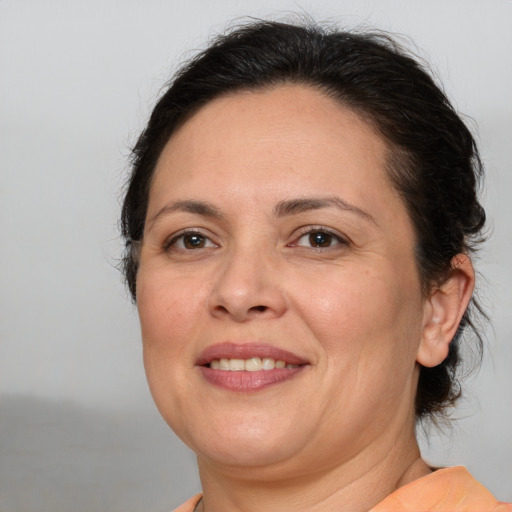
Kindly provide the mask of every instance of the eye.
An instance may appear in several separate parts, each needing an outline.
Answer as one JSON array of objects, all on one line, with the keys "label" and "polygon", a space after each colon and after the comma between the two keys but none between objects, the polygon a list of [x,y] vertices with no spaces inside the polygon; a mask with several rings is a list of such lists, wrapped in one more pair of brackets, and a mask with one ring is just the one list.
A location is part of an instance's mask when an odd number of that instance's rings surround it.
[{"label": "eye", "polygon": [[310,230],[303,234],[289,245],[294,246],[298,246],[319,249],[333,247],[339,245],[349,245],[343,238],[328,230],[316,228]]},{"label": "eye", "polygon": [[217,247],[209,238],[200,232],[188,231],[175,236],[164,245],[167,250],[193,250]]}]

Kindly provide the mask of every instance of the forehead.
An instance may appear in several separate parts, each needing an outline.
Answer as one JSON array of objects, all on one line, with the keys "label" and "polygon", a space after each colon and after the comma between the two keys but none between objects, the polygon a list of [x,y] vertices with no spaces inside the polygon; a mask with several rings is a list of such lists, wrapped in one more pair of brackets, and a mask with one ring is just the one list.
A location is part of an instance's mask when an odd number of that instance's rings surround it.
[{"label": "forehead", "polygon": [[385,172],[385,166],[388,147],[378,134],[353,111],[316,89],[304,86],[288,85],[255,91],[240,92],[215,99],[196,112],[171,138],[162,152],[155,171],[150,196],[150,209],[166,200],[166,196],[201,195],[208,199],[212,196],[232,195],[236,191],[244,191],[246,201],[251,199],[249,191],[254,191],[254,199],[276,195],[275,200],[285,199],[287,194],[294,196],[306,195],[308,188],[320,194],[330,195],[334,190],[353,203],[385,203],[394,192]]},{"label": "forehead", "polygon": [[346,105],[328,96],[325,92],[311,86],[289,84],[272,87],[231,93],[215,99],[203,106],[172,135],[166,147],[167,151],[185,144],[192,144],[195,150],[192,156],[196,154],[199,139],[204,150],[208,150],[213,146],[218,148],[219,139],[222,139],[222,147],[228,149],[231,142],[245,136],[254,148],[263,145],[269,147],[274,140],[279,149],[286,149],[284,143],[288,137],[293,138],[295,143],[306,143],[315,139],[324,139],[326,145],[333,138],[342,139],[348,142],[356,142],[364,138],[368,149],[382,154],[387,151],[387,146],[376,130],[352,109]]}]

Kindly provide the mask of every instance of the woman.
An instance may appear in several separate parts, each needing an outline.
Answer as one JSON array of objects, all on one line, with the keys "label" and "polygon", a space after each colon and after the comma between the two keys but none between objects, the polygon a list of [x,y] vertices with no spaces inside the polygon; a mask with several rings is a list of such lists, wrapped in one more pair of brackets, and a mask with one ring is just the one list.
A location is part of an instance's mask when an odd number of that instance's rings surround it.
[{"label": "woman", "polygon": [[329,31],[318,27],[259,22],[238,29],[219,39],[182,69],[160,100],[134,150],[132,173],[123,208],[123,232],[127,241],[126,278],[140,315],[147,377],[155,402],[168,424],[197,455],[203,492],[182,506],[178,511],[255,511],[512,510],[512,505],[499,502],[462,468],[433,470],[421,457],[415,437],[416,421],[440,418],[459,396],[456,377],[461,336],[472,328],[474,273],[470,256],[486,219],[475,193],[482,169],[474,140],[445,97],[423,68],[386,36]]}]

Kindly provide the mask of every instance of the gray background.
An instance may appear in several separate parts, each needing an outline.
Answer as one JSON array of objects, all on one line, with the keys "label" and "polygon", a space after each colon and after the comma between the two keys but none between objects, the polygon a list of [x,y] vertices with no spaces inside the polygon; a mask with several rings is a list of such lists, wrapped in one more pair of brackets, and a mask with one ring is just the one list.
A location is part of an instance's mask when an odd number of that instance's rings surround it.
[{"label": "gray background", "polygon": [[473,118],[468,122],[477,129],[488,176],[484,197],[493,227],[493,238],[480,256],[482,299],[492,318],[494,330],[488,329],[488,356],[481,372],[470,381],[466,398],[455,414],[459,419],[444,435],[432,434],[424,452],[433,464],[464,464],[502,499],[512,500],[512,320],[511,219],[512,215],[510,157],[512,134],[512,4],[511,0],[373,1],[241,1],[47,1],[0,0],[0,352],[0,509],[4,512],[52,511],[169,511],[199,488],[192,454],[183,448],[157,414],[145,385],[137,318],[115,268],[121,250],[117,226],[120,192],[126,172],[128,149],[143,126],[150,108],[178,60],[201,47],[209,36],[222,30],[228,20],[244,16],[279,17],[291,12],[307,12],[319,20],[339,21],[350,28],[364,23],[410,36],[418,46],[418,53],[430,61],[458,109]]}]

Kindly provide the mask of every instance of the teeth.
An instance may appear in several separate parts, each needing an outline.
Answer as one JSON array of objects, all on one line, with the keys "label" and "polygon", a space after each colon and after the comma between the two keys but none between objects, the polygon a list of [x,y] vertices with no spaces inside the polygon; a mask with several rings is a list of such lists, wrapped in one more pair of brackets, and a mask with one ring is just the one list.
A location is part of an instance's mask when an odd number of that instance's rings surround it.
[{"label": "teeth", "polygon": [[229,362],[229,370],[232,371],[240,371],[245,369],[245,361],[242,359],[230,359]]},{"label": "teeth", "polygon": [[245,360],[245,370],[248,371],[257,371],[262,369],[262,361],[259,357],[256,357]]},{"label": "teeth", "polygon": [[248,359],[232,359],[224,358],[212,360],[210,363],[210,368],[215,370],[234,371],[248,371],[271,370],[275,368],[280,369],[284,368],[291,369],[297,368],[300,365],[294,364],[288,364],[282,360],[276,360],[269,358],[252,357]]},{"label": "teeth", "polygon": [[262,363],[262,369],[265,370],[271,370],[275,368],[275,363],[274,359],[268,358],[263,358]]}]

